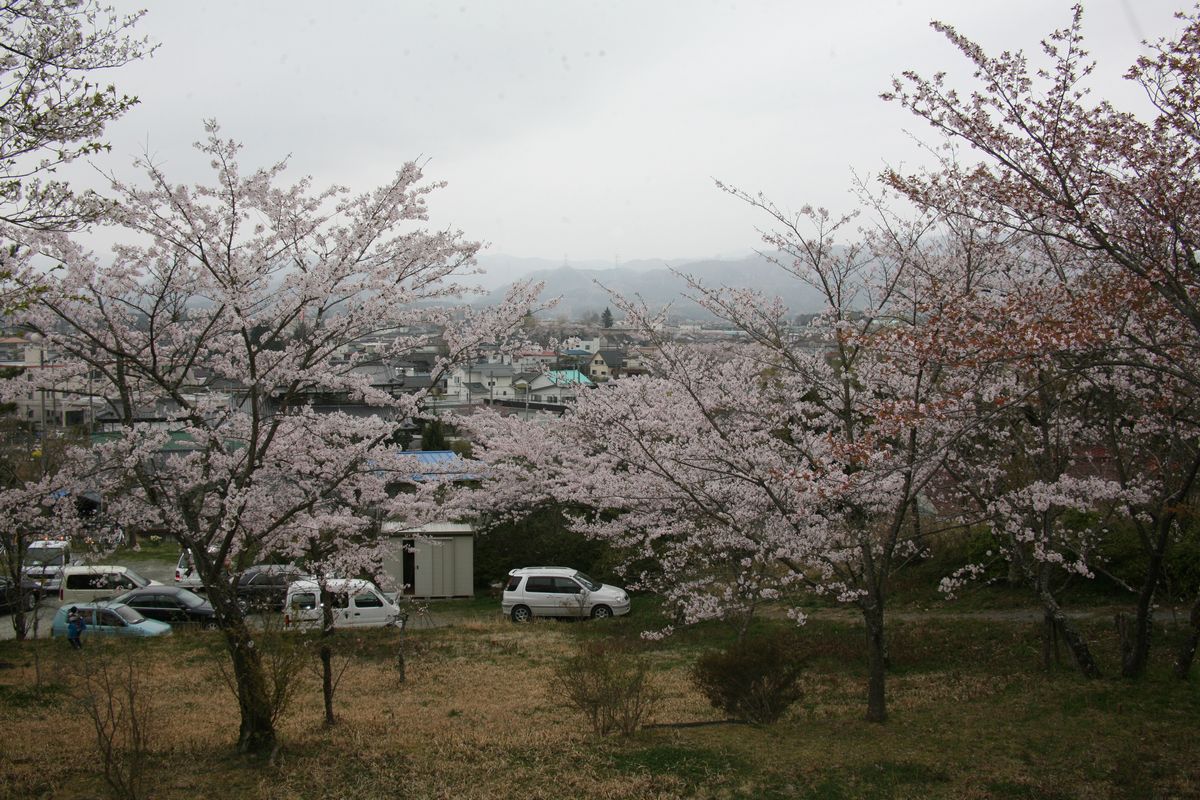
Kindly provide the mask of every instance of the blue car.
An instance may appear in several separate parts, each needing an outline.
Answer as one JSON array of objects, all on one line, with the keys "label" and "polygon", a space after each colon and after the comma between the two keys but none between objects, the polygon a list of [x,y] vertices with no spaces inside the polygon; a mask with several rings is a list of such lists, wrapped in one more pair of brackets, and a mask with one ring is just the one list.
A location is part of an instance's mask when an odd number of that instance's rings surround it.
[{"label": "blue car", "polygon": [[160,621],[149,619],[133,608],[125,604],[111,601],[68,605],[59,608],[54,618],[51,629],[51,637],[67,636],[67,617],[71,608],[75,608],[82,617],[86,625],[84,637],[91,635],[106,635],[139,637],[163,635],[169,635],[172,629],[170,625]]}]

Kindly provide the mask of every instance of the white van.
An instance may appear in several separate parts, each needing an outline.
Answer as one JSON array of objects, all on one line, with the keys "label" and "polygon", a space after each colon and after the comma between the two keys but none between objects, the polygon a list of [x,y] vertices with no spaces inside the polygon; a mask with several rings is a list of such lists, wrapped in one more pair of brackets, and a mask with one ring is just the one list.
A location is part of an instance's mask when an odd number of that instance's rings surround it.
[{"label": "white van", "polygon": [[151,585],[161,585],[159,581],[149,580],[128,567],[117,565],[69,565],[63,568],[58,595],[63,604],[86,603],[101,599],[109,598],[133,589]]},{"label": "white van", "polygon": [[70,541],[66,540],[38,540],[30,542],[25,552],[22,567],[22,576],[38,583],[42,592],[48,594],[59,591],[62,569],[69,564],[74,563],[71,559]]},{"label": "white van", "polygon": [[[324,582],[333,599],[333,620],[335,628],[358,627],[375,627],[401,624],[401,612],[394,595],[385,594],[369,581],[358,579],[329,579]],[[289,586],[284,607],[284,623],[286,628],[319,628],[322,623],[321,590],[318,581],[303,579],[292,582]]]}]

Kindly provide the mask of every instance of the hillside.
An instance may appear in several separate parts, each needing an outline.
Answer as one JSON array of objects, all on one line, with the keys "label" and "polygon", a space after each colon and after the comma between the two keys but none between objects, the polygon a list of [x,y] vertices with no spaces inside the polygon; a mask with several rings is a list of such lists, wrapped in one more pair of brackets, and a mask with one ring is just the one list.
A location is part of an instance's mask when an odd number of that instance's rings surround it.
[{"label": "hillside", "polygon": [[[541,266],[548,262],[537,259],[510,259],[501,263],[502,256],[483,260],[485,268],[503,264],[507,268],[526,266],[539,267],[526,272],[523,277],[545,282],[544,298],[560,298],[559,303],[548,315],[575,318],[613,306],[609,291],[628,296],[640,295],[653,309],[671,305],[679,317],[704,319],[712,317],[692,301],[685,299],[686,282],[678,273],[694,276],[707,285],[755,289],[771,297],[779,296],[793,313],[807,313],[820,310],[822,304],[817,292],[757,254],[734,260],[705,260],[671,263],[653,260],[632,262],[615,267],[599,268],[592,262],[554,267]],[[481,304],[498,302],[507,287],[508,283],[479,300]]]}]

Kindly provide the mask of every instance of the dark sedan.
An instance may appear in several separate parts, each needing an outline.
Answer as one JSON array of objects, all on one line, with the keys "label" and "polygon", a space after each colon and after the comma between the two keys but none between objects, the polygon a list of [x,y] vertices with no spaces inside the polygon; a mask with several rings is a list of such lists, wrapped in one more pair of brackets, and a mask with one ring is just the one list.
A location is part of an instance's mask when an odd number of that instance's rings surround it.
[{"label": "dark sedan", "polygon": [[252,565],[239,575],[236,588],[238,603],[244,612],[274,610],[282,610],[289,585],[294,581],[305,576],[301,569],[291,565],[277,564]]},{"label": "dark sedan", "polygon": [[31,611],[42,597],[41,585],[35,581],[23,578],[20,585],[20,593],[10,577],[0,577],[0,612],[15,611],[19,605],[23,605],[25,611]]},{"label": "dark sedan", "polygon": [[217,624],[214,611],[209,601],[187,589],[160,585],[150,585],[124,593],[114,599],[135,609],[146,617],[171,624],[194,624],[206,628],[215,628]]}]

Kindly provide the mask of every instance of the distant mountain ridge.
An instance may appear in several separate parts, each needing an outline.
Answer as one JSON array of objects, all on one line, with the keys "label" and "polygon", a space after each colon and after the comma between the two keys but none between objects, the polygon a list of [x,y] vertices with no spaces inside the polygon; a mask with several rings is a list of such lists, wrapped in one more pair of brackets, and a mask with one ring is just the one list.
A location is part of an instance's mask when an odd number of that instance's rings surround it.
[{"label": "distant mountain ridge", "polygon": [[[593,260],[558,266],[548,266],[548,260],[486,256],[480,260],[485,269],[500,259],[505,259],[506,270],[528,266],[536,268],[520,274],[520,278],[545,282],[542,299],[560,298],[559,304],[545,315],[577,318],[590,313],[598,313],[613,304],[608,290],[627,296],[640,295],[652,309],[671,305],[673,315],[686,318],[711,319],[711,315],[696,304],[683,298],[687,283],[668,268],[669,262],[655,259],[630,262],[613,267]],[[715,259],[686,261],[669,265],[677,271],[695,277],[707,286],[726,286],[756,290],[770,297],[779,296],[793,314],[810,313],[822,310],[823,302],[818,292],[757,253],[738,259]],[[501,299],[511,280],[477,301],[481,304],[495,303]]]}]

